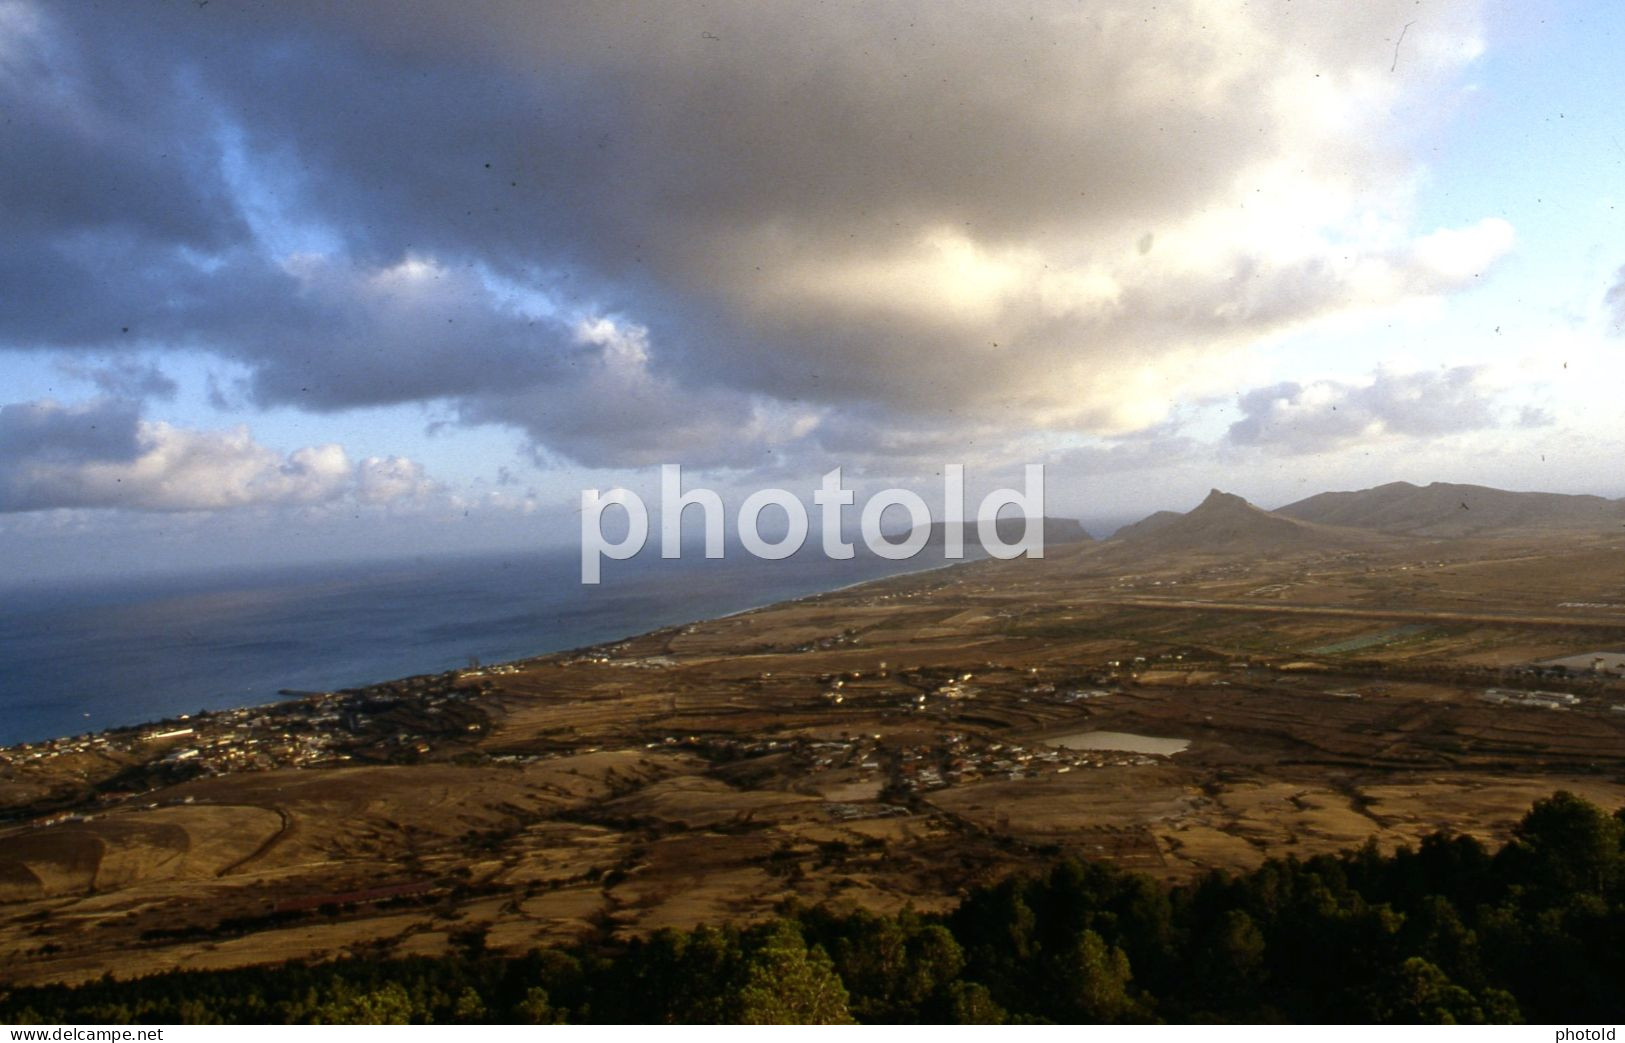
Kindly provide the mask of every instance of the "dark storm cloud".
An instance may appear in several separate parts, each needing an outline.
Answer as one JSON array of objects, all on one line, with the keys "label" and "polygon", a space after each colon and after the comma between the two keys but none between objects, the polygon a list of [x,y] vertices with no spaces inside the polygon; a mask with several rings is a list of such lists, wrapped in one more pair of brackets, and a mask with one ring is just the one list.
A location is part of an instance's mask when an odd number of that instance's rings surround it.
[{"label": "dark storm cloud", "polygon": [[597,464],[633,463],[676,454],[742,467],[785,444],[838,444],[882,416],[933,433],[1006,427],[1117,432],[1146,426],[1260,336],[1341,311],[1459,286],[1504,248],[1504,236],[1464,236],[1415,251],[1380,199],[1403,192],[1404,162],[1384,144],[1381,119],[1425,119],[1425,100],[1476,52],[1475,4],[1442,5],[1408,34],[1416,51],[1403,76],[1384,75],[1393,28],[1412,19],[1410,4],[1389,0],[1303,15],[1289,3],[1176,8],[1151,18],[1128,1],[1088,5],[436,4],[198,4],[19,7],[0,51],[0,105],[17,116],[0,138],[0,214],[19,231],[0,246],[0,343],[39,350],[203,349],[245,363],[254,400],[319,409],[443,399],[468,423],[506,423],[527,432],[544,455]]},{"label": "dark storm cloud", "polygon": [[140,417],[136,402],[102,399],[72,407],[65,407],[53,402],[14,403],[0,406],[0,459],[14,467],[18,461],[55,459],[68,461],[129,462],[140,454],[138,428]]},{"label": "dark storm cloud", "polygon": [[[0,97],[7,117],[0,126],[0,209],[6,214],[8,233],[65,240],[76,234],[122,234],[138,240],[212,251],[242,240],[246,231],[224,186],[214,173],[220,157],[207,132],[213,115],[211,98],[176,66],[111,58],[108,39],[87,35],[43,27],[31,32],[25,23],[52,20],[53,12],[13,6],[7,13],[6,40],[0,47]],[[75,12],[94,21],[96,8],[87,5]]]}]

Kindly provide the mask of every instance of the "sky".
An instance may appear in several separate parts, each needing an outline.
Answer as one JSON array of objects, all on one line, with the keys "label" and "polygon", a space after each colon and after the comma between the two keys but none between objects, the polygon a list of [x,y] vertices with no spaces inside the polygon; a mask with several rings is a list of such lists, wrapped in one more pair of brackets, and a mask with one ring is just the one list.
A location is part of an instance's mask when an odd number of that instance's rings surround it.
[{"label": "sky", "polygon": [[1625,11],[1606,1],[1073,0],[1062,3],[326,3],[213,0],[64,4],[0,1],[0,569],[13,578],[102,577],[176,568],[574,545],[581,489],[628,486],[654,499],[665,462],[733,504],[769,485],[808,495],[835,466],[859,493],[908,486],[938,505],[943,465],[963,464],[973,496],[1044,464],[1048,512],[1102,524],[1193,505],[1217,486],[1271,508],[1314,493],[1408,479],[1625,496],[1620,389],[1625,387],[1625,63]]}]

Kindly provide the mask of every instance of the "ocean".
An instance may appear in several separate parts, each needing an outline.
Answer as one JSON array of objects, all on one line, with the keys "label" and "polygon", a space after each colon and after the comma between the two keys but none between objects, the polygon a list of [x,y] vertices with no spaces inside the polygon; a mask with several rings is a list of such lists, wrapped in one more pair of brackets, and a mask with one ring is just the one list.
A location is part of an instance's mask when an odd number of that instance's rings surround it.
[{"label": "ocean", "polygon": [[885,576],[943,565],[930,548],[912,561],[890,561],[867,555],[836,562],[811,553],[772,563],[741,554],[715,561],[694,555],[668,561],[652,555],[605,563],[602,584],[582,586],[578,553],[571,551],[280,569],[0,590],[0,745],[67,736],[196,712],[277,701],[279,690],[324,691],[601,643],[671,624],[705,619]]}]

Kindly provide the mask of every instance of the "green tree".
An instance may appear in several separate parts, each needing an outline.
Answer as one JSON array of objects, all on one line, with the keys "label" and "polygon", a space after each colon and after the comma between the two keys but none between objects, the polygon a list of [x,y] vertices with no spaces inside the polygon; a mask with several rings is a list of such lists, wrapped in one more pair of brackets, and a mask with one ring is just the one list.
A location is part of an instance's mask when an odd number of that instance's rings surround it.
[{"label": "green tree", "polygon": [[1565,790],[1536,803],[1515,828],[1515,841],[1506,854],[1530,882],[1555,900],[1577,892],[1607,894],[1620,876],[1622,832],[1622,821]]},{"label": "green tree", "polygon": [[1256,922],[1244,909],[1232,908],[1224,911],[1195,939],[1191,956],[1192,979],[1187,984],[1208,1008],[1237,1013],[1250,1009],[1265,978],[1266,941]]},{"label": "green tree", "polygon": [[1007,1012],[998,1004],[985,986],[975,982],[955,981],[945,989],[942,1020],[948,1023],[991,1025],[1005,1024],[1008,1019]]},{"label": "green tree", "polygon": [[1132,975],[1127,956],[1122,950],[1108,945],[1100,935],[1087,929],[1057,962],[1062,1013],[1070,1019],[1091,1022],[1113,1022],[1123,1020],[1133,1014],[1136,1006],[1127,992]]},{"label": "green tree", "polygon": [[1376,1020],[1393,1023],[1422,1024],[1476,1024],[1521,1022],[1515,1001],[1508,993],[1492,989],[1479,996],[1452,981],[1442,970],[1421,957],[1412,957],[1405,960],[1399,969],[1392,987],[1376,1014]]},{"label": "green tree", "polygon": [[411,1023],[412,1005],[408,991],[399,983],[391,982],[375,989],[364,991],[356,990],[341,982],[335,986],[329,998],[312,1011],[311,1020],[318,1024],[349,1025],[402,1025]]},{"label": "green tree", "polygon": [[487,1009],[484,1000],[472,986],[465,986],[458,995],[453,1011],[455,1021],[466,1024],[483,1022],[487,1017]]},{"label": "green tree", "polygon": [[733,1021],[744,1024],[852,1024],[846,989],[822,947],[808,948],[799,931],[791,924],[781,921],[773,924],[753,947],[748,955]]},{"label": "green tree", "polygon": [[918,1020],[923,1006],[959,976],[964,965],[964,954],[951,932],[941,925],[924,923],[916,914],[908,911],[894,918],[859,912],[838,923],[825,926],[824,934],[836,969],[849,991],[851,1011],[862,1022],[893,1022]]},{"label": "green tree", "polygon": [[545,989],[537,986],[532,986],[526,990],[520,1001],[515,1005],[514,1012],[515,1020],[521,1024],[540,1025],[563,1024],[564,1020],[561,1012],[555,1010]]}]

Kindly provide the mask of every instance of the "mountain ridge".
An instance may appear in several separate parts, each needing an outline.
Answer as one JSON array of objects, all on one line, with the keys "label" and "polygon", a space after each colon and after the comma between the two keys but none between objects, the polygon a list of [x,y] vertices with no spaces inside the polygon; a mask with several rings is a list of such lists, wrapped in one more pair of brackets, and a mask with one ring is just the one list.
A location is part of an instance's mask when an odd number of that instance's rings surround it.
[{"label": "mountain ridge", "polygon": [[1329,549],[1368,544],[1379,538],[1370,533],[1324,525],[1284,516],[1264,510],[1241,497],[1215,488],[1199,506],[1184,514],[1161,511],[1114,534],[1111,541],[1121,547],[1150,552],[1208,550],[1229,552],[1263,550],[1279,547],[1305,548],[1324,547]]},{"label": "mountain ridge", "polygon": [[1424,487],[1407,482],[1394,482],[1364,490],[1323,492],[1276,509],[1274,514],[1301,521],[1397,535],[1450,537],[1522,531],[1551,527],[1613,529],[1625,523],[1625,502],[1592,495],[1508,491],[1480,485],[1434,482]]}]

